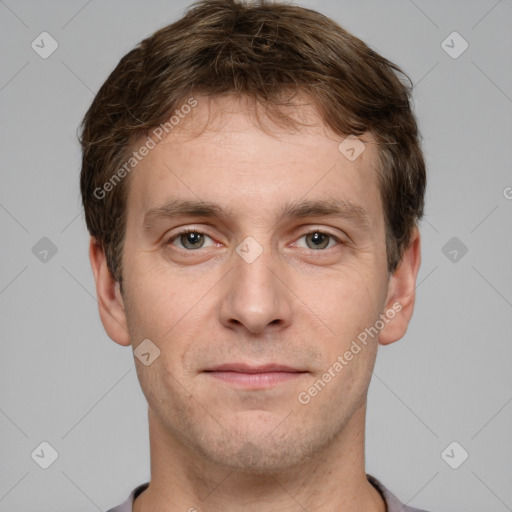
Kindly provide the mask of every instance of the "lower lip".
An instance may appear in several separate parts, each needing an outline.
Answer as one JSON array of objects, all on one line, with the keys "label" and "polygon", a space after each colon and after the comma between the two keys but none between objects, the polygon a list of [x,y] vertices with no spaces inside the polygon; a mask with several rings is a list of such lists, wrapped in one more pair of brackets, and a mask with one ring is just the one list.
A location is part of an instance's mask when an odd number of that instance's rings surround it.
[{"label": "lower lip", "polygon": [[282,371],[259,373],[246,373],[231,371],[214,371],[210,372],[205,372],[214,378],[245,389],[263,389],[272,387],[276,385],[294,380],[301,376],[305,372],[286,372]]}]

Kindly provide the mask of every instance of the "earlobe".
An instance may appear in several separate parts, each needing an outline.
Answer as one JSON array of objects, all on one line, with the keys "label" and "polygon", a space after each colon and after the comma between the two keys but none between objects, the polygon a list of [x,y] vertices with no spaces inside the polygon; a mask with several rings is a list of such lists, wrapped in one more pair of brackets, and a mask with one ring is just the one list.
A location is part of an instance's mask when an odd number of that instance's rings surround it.
[{"label": "earlobe", "polygon": [[119,283],[114,280],[107,264],[105,252],[97,240],[91,237],[89,248],[89,257],[95,280],[97,298],[99,307],[100,318],[105,330],[110,338],[117,343],[124,346],[130,345],[130,341],[127,327],[126,316],[123,298],[121,293]]},{"label": "earlobe", "polygon": [[414,228],[408,248],[406,249],[398,266],[394,273],[390,278],[388,288],[388,293],[384,313],[388,319],[384,327],[379,334],[379,343],[383,345],[387,345],[399,340],[405,335],[414,310],[416,281],[421,261],[421,247],[420,234],[418,229]]}]

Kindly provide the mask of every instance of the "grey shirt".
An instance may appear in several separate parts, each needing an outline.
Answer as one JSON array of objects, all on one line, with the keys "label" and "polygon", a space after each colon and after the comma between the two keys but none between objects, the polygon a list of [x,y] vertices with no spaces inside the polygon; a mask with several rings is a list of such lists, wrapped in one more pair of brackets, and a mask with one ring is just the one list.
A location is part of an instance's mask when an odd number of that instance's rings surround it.
[{"label": "grey shirt", "polygon": [[[375,478],[369,475],[366,476],[368,480],[381,494],[387,506],[387,512],[427,512],[416,508],[409,507],[403,504]],[[149,482],[140,485],[133,490],[125,502],[120,505],[109,510],[106,512],[133,512],[133,503],[136,497],[141,493],[149,486]]]}]

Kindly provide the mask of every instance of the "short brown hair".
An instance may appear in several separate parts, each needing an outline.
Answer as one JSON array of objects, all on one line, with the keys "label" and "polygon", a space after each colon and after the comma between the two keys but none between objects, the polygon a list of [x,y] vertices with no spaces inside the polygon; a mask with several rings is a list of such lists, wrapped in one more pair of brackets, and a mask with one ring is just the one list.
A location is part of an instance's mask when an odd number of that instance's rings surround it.
[{"label": "short brown hair", "polygon": [[215,96],[234,93],[257,100],[272,115],[293,123],[278,107],[291,104],[295,93],[306,93],[313,101],[325,124],[339,135],[360,135],[369,130],[378,144],[379,156],[378,174],[386,224],[386,243],[388,270],[393,273],[409,243],[413,229],[423,214],[426,174],[417,125],[410,103],[412,83],[401,69],[377,53],[326,16],[309,9],[262,0],[246,4],[236,0],[203,0],[192,5],[181,19],[157,31],[124,56],[97,93],[82,122],[80,140],[82,147],[81,191],[87,227],[105,251],[109,268],[115,281],[121,281],[121,259],[126,221],[127,179],[122,179],[99,199],[98,192],[130,157],[134,141],[166,121],[173,110],[194,93]]}]

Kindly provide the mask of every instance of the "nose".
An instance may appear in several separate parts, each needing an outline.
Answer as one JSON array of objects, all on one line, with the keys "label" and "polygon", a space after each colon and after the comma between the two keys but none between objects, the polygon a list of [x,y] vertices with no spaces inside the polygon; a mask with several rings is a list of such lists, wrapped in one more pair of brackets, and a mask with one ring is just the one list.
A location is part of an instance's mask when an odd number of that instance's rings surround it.
[{"label": "nose", "polygon": [[254,334],[259,334],[269,329],[276,330],[282,329],[290,324],[291,314],[291,307],[290,302],[292,294],[285,284],[286,280],[282,270],[270,253],[270,249],[266,250],[255,260],[250,262],[237,254],[233,255],[234,267],[227,277],[223,298],[220,310],[220,321],[226,327],[232,329],[244,329]]}]

